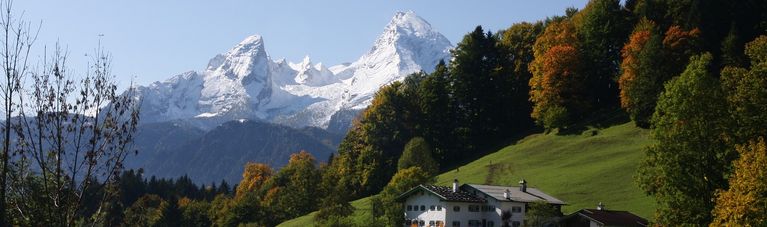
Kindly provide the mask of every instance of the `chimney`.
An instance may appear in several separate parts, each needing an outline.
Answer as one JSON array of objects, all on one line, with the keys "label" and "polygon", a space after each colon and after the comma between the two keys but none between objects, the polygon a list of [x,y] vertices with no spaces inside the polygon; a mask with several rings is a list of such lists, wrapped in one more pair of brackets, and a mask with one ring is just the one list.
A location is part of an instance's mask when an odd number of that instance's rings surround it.
[{"label": "chimney", "polygon": [[523,178],[520,182],[519,180],[520,187],[520,191],[525,192],[526,192],[527,187],[527,183]]},{"label": "chimney", "polygon": [[455,178],[453,182],[453,186],[452,190],[453,192],[457,192],[458,190],[458,180],[456,179]]},{"label": "chimney", "polygon": [[506,200],[510,200],[511,198],[511,193],[509,189],[506,189],[504,193],[504,197]]},{"label": "chimney", "polygon": [[604,210],[604,206],[605,207],[603,203],[602,202],[599,202],[598,206],[597,204],[597,210]]}]

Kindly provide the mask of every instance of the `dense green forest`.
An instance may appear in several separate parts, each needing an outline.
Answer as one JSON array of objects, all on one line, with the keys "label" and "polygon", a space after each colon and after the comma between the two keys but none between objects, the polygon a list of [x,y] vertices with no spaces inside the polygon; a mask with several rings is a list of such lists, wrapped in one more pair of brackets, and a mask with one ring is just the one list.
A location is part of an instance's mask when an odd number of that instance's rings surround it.
[{"label": "dense green forest", "polygon": [[[275,170],[265,164],[251,163],[244,166],[243,179],[231,188],[225,183],[199,187],[182,177],[176,180],[145,179],[140,172],[128,171],[117,177],[117,198],[104,207],[107,213],[78,208],[78,216],[86,220],[91,214],[101,214],[106,225],[173,226],[273,226],[287,220],[318,210],[315,222],[322,226],[350,226],[346,217],[355,212],[349,201],[371,196],[373,219],[369,225],[402,226],[401,206],[394,201],[399,194],[419,184],[433,182],[435,174],[462,165],[534,132],[569,134],[581,132],[585,127],[611,123],[593,120],[597,115],[626,114],[636,126],[651,129],[651,144],[644,149],[645,158],[640,161],[635,183],[657,202],[653,220],[663,226],[694,225],[767,225],[767,154],[764,138],[767,132],[767,54],[767,2],[756,0],[731,1],[723,0],[626,0],[592,0],[582,9],[568,9],[561,15],[534,22],[520,22],[498,32],[485,31],[480,25],[465,35],[452,52],[452,61],[437,64],[433,73],[417,73],[381,88],[368,108],[356,120],[334,156],[313,158],[308,152],[295,153],[284,168]],[[14,220],[23,226],[31,220]]]}]

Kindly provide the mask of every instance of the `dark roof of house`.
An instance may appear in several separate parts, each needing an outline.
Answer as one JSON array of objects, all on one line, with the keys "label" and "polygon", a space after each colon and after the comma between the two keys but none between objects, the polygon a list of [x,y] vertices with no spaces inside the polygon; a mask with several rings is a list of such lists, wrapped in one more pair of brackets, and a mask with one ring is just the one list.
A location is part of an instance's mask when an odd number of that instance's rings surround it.
[{"label": "dark roof of house", "polygon": [[480,198],[461,190],[456,191],[458,192],[453,192],[452,187],[445,186],[427,185],[420,185],[404,193],[396,199],[400,201],[405,199],[411,195],[411,194],[421,190],[431,193],[438,196],[442,201],[458,202],[481,203],[487,202],[484,198]]},{"label": "dark roof of house", "polygon": [[574,216],[578,216],[586,218],[596,222],[600,223],[605,226],[648,226],[649,222],[645,219],[627,211],[606,210],[590,209],[582,209],[568,216],[568,218]]},{"label": "dark roof of house", "polygon": [[[465,184],[461,187],[471,187],[499,201],[511,201],[527,203],[539,201],[543,201],[552,204],[565,205],[566,203],[535,188],[530,187],[526,187],[525,192],[521,191],[519,187],[484,185],[469,184]],[[511,195],[510,200],[504,199],[504,192],[508,189]]]}]

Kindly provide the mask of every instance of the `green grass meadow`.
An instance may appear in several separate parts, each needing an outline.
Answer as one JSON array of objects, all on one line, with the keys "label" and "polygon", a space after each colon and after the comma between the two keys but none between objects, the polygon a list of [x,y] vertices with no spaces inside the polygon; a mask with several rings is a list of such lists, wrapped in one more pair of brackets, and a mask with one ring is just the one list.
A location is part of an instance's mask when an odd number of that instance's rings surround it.
[{"label": "green grass meadow", "polygon": [[[626,210],[651,220],[654,207],[654,202],[651,197],[644,195],[633,180],[640,161],[644,155],[643,148],[649,144],[649,131],[635,127],[633,121],[602,129],[588,129],[579,134],[559,135],[555,133],[541,134],[534,134],[520,140],[516,143],[455,169],[439,175],[436,183],[440,185],[450,185],[454,179],[458,179],[461,184],[466,183],[516,186],[523,177],[530,187],[535,187],[567,203],[563,208],[563,213],[568,214],[583,208],[595,208],[598,202],[603,202],[609,210]],[[367,197],[351,203],[357,209],[352,216],[356,223],[364,223],[370,209]],[[282,223],[278,226],[312,226],[314,213]]]}]

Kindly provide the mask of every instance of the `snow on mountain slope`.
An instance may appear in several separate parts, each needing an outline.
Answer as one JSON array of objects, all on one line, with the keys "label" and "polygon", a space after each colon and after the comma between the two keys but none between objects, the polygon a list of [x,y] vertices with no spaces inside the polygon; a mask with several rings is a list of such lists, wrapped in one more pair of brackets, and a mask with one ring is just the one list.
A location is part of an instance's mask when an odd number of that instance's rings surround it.
[{"label": "snow on mountain slope", "polygon": [[291,64],[291,68],[298,70],[298,72],[294,79],[295,82],[309,86],[322,86],[334,83],[340,82],[334,75],[334,74],[320,63],[312,65],[310,60],[307,55],[300,64]]},{"label": "snow on mountain slope", "polygon": [[275,61],[267,54],[263,37],[256,35],[248,37],[226,53],[216,56],[202,73],[188,72],[162,82],[156,82],[148,86],[139,88],[139,94],[143,97],[142,122],[160,122],[177,119],[202,118],[216,118],[226,120],[245,118],[266,120],[295,127],[312,126],[327,128],[332,116],[340,111],[358,111],[368,106],[374,94],[381,86],[404,79],[408,74],[422,70],[430,72],[440,60],[449,60],[452,44],[426,21],[410,12],[397,12],[369,51],[353,63],[327,67],[322,64],[313,64],[307,55],[301,63],[289,63],[283,59]]},{"label": "snow on mountain slope", "polygon": [[143,97],[141,113],[143,118],[150,117],[154,119],[181,119],[194,117],[199,114],[197,104],[199,100],[204,81],[201,75],[193,71],[189,71],[173,77],[163,82],[155,82],[148,86],[141,86],[137,88],[137,93]]}]

